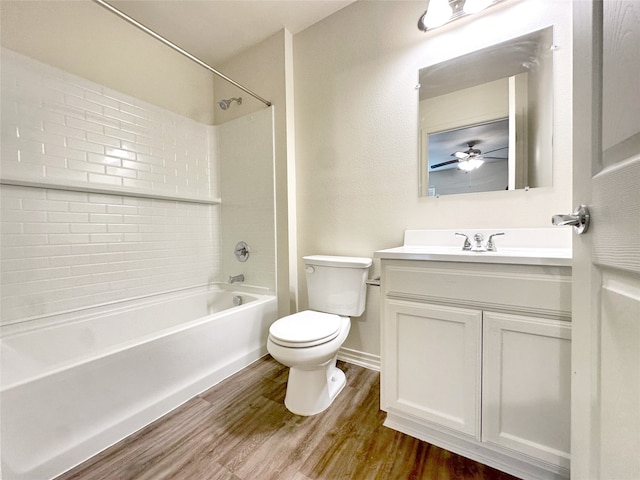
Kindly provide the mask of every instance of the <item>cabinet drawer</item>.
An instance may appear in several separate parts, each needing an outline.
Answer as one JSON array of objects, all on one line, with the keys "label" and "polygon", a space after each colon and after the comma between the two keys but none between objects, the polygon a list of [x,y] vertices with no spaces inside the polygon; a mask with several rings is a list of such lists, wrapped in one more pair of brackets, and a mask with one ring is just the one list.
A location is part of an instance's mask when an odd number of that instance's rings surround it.
[{"label": "cabinet drawer", "polygon": [[383,292],[385,296],[430,302],[447,303],[454,305],[479,307],[483,309],[516,311],[526,314],[570,318],[571,304],[571,267],[486,264],[460,264],[452,262],[416,262],[400,260],[384,261],[383,280]]}]

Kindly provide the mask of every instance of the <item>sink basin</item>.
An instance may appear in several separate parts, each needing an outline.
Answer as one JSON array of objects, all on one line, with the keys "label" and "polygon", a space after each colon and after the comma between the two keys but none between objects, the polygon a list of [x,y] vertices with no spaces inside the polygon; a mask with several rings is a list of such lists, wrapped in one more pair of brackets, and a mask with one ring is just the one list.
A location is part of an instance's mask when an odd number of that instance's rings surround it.
[{"label": "sink basin", "polygon": [[[374,257],[392,259],[491,263],[539,265],[571,266],[572,254],[570,229],[550,228],[533,229],[422,230],[405,230],[404,245],[399,247],[376,251]],[[486,240],[492,233],[503,232],[506,234],[494,238],[497,251],[474,251],[462,250],[464,239],[454,234],[459,233],[467,234],[471,240],[476,233],[481,233]]]}]

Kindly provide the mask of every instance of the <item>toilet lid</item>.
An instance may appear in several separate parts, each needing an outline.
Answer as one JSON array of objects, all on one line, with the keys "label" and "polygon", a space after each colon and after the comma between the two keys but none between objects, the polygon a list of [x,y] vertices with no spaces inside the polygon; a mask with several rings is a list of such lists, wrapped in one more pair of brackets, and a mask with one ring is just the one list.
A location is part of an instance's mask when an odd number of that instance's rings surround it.
[{"label": "toilet lid", "polygon": [[269,330],[271,340],[275,343],[284,346],[295,348],[309,347],[325,343],[337,337],[340,331],[341,323],[341,319],[338,315],[312,311],[304,311],[281,318],[272,324]]}]

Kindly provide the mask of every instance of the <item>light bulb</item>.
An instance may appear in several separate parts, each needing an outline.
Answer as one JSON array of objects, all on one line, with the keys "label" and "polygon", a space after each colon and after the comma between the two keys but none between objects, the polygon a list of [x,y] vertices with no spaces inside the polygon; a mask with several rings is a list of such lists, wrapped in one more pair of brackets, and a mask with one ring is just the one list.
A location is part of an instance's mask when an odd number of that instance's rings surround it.
[{"label": "light bulb", "polygon": [[468,160],[467,161],[459,162],[458,167],[460,170],[467,171],[467,172],[473,170],[474,167],[472,166]]},{"label": "light bulb", "polygon": [[421,19],[421,22],[424,27],[424,30],[439,27],[451,19],[452,11],[447,0],[430,0],[428,7]]},{"label": "light bulb", "polygon": [[484,161],[482,157],[477,156],[479,157],[474,157],[459,163],[458,166],[460,169],[468,172],[476,169],[483,165]]},{"label": "light bulb", "polygon": [[491,0],[466,0],[464,7],[464,12],[467,14],[472,14],[481,11],[489,6],[494,2]]}]

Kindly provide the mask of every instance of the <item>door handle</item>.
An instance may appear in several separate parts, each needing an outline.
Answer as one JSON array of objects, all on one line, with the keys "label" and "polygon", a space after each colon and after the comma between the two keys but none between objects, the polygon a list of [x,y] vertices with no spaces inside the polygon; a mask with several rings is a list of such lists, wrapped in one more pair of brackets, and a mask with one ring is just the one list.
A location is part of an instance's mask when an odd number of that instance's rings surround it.
[{"label": "door handle", "polygon": [[584,234],[588,229],[590,221],[590,213],[588,207],[584,205],[580,205],[572,214],[566,215],[554,215],[552,218],[552,224],[555,226],[573,226],[574,230],[577,234]]}]

